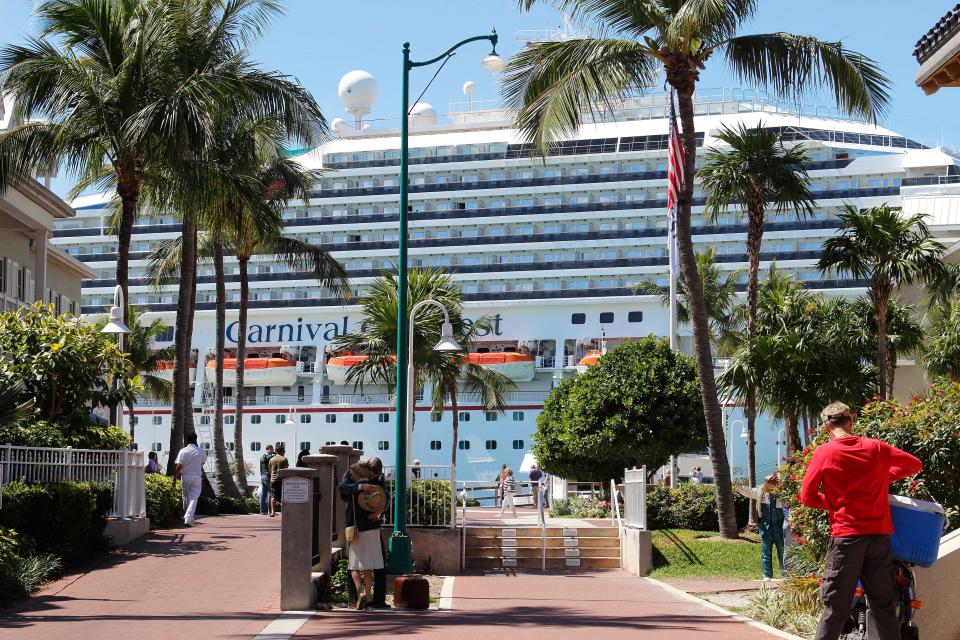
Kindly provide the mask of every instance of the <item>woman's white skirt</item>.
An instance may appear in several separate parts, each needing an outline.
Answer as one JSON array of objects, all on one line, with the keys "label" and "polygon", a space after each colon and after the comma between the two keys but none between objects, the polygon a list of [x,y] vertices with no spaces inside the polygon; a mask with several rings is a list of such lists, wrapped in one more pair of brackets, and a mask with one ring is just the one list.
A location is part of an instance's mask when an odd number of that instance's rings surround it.
[{"label": "woman's white skirt", "polygon": [[349,544],[348,561],[349,570],[376,570],[384,568],[379,528],[358,532],[357,540]]}]

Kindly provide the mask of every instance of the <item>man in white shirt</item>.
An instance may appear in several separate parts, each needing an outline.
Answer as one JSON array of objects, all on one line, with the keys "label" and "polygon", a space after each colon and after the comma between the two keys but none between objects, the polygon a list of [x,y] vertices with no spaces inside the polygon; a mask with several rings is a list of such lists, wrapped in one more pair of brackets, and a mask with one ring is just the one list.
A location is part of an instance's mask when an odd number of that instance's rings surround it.
[{"label": "man in white shirt", "polygon": [[199,497],[201,493],[203,468],[207,458],[207,454],[205,450],[197,445],[197,435],[193,433],[185,435],[186,446],[179,451],[175,460],[175,478],[180,478],[182,486],[182,497],[184,508],[184,525],[189,526],[195,525],[195,514]]}]

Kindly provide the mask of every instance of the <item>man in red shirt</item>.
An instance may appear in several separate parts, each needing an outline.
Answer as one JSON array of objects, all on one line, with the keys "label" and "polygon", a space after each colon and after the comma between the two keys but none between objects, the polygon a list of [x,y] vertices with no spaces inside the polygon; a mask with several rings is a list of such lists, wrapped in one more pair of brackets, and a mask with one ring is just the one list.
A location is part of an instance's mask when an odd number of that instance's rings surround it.
[{"label": "man in red shirt", "polygon": [[921,471],[922,465],[917,458],[878,440],[851,435],[856,416],[846,404],[835,402],[826,407],[821,415],[832,439],[816,449],[803,481],[800,499],[805,506],[829,511],[831,532],[821,593],[824,609],[814,640],[837,640],[849,614],[858,580],[862,583],[880,640],[900,640],[900,629],[896,617],[896,592],[889,535],[893,532],[888,497],[890,483],[912,476]]}]

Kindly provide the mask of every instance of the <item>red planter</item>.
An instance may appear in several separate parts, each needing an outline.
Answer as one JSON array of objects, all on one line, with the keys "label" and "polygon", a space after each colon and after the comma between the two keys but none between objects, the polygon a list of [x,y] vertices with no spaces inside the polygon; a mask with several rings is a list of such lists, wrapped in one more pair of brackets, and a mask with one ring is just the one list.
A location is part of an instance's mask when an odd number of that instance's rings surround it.
[{"label": "red planter", "polygon": [[416,575],[409,575],[396,577],[393,584],[394,594],[394,608],[417,609],[424,610],[429,608],[430,594],[430,589],[428,580],[422,576]]}]

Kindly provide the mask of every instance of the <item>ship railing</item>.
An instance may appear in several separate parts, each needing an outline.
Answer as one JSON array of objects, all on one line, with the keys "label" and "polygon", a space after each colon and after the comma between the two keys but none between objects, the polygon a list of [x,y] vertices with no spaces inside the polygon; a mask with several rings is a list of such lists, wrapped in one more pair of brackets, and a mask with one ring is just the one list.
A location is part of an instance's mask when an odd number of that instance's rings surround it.
[{"label": "ship railing", "polygon": [[551,369],[555,368],[556,358],[552,356],[548,357],[544,356],[536,356],[535,367],[538,369]]},{"label": "ship railing", "polygon": [[144,473],[145,455],[143,451],[58,448],[24,447],[8,444],[0,446],[0,504],[2,504],[2,486],[18,480],[34,483],[87,482],[109,485],[112,489],[113,503],[108,516],[116,518],[142,518],[146,516]]},{"label": "ship railing", "polygon": [[565,367],[576,367],[578,364],[578,359],[574,356],[565,356],[564,363],[565,361]]},{"label": "ship railing", "polygon": [[317,368],[317,362],[306,362],[298,361],[296,364],[296,373],[318,373]]},{"label": "ship railing", "polygon": [[[413,527],[455,527],[457,518],[456,507],[456,468],[450,465],[412,465],[407,467],[407,525]],[[395,476],[395,466],[383,466],[388,486],[388,492],[393,490]],[[385,514],[385,524],[392,526],[394,522],[394,514],[392,509],[386,509]]]}]

